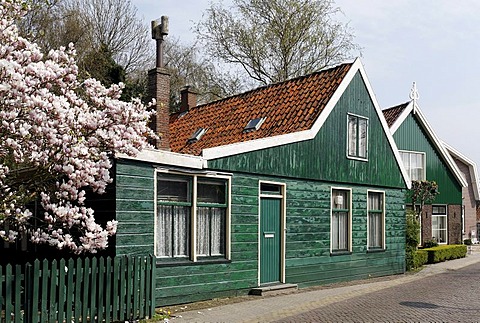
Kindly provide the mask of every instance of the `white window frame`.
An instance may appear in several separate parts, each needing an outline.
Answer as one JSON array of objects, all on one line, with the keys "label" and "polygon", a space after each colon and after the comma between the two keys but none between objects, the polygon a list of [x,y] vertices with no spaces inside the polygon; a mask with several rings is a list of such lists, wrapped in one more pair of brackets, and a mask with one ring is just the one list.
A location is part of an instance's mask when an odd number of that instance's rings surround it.
[{"label": "white window frame", "polygon": [[[432,238],[435,237],[436,241],[440,244],[447,244],[448,242],[448,206],[443,204],[434,204],[436,205],[432,205],[432,224],[431,228],[432,234]],[[434,233],[434,229],[433,218],[435,217],[444,219],[445,223],[445,229],[440,229],[445,232],[445,241],[441,242],[438,239]],[[434,214],[433,209],[435,207],[444,207],[445,209],[445,214]],[[439,229],[435,229],[439,231],[441,230]]]},{"label": "white window frame", "polygon": [[[343,187],[331,187],[330,194],[330,251],[331,255],[347,253],[352,253],[352,189]],[[334,197],[333,193],[335,190],[344,191],[348,192],[348,200],[349,198],[348,205],[348,225],[347,240],[348,246],[347,250],[341,250],[333,249],[333,242],[332,237],[334,236],[333,232],[334,230],[333,225],[333,219],[334,207],[333,209],[334,201]]]},{"label": "white window frame", "polygon": [[[155,169],[154,176],[154,253],[157,259],[177,261],[185,260],[189,260],[196,263],[198,259],[196,244],[197,244],[197,220],[197,182],[198,178],[207,178],[213,180],[225,180],[227,192],[226,195],[225,236],[225,257],[217,258],[213,256],[202,257],[202,259],[217,259],[227,261],[231,259],[231,175],[215,174],[205,174],[185,173],[176,171],[172,171],[164,169]],[[192,185],[192,196],[190,217],[190,230],[189,234],[190,246],[190,254],[188,258],[180,257],[158,256],[157,253],[157,216],[158,200],[157,196],[158,190],[157,186],[158,176],[159,175],[191,177]]]},{"label": "white window frame", "polygon": [[[347,132],[346,155],[348,159],[353,159],[363,161],[368,161],[369,145],[369,118],[359,115],[351,113],[347,113]],[[357,126],[358,124],[358,119],[362,119],[366,121],[366,134],[365,153],[365,157],[363,157],[359,156],[359,148],[360,140],[358,137],[359,132],[357,128],[357,138],[355,138],[355,140],[356,150],[355,155],[351,155],[350,152],[350,143],[351,141],[349,127],[349,117],[353,117],[357,118]]]},{"label": "white window frame", "polygon": [[[401,158],[410,179],[413,180],[412,177],[412,170],[410,166],[412,164],[411,161],[411,156],[414,154],[418,154],[423,155],[423,170],[422,174],[423,178],[419,180],[426,180],[426,153],[424,152],[417,151],[399,150]],[[408,168],[405,164],[403,160],[402,153],[406,153],[409,154],[409,163]]]},{"label": "white window frame", "polygon": [[[386,246],[385,223],[386,206],[385,201],[385,191],[373,190],[367,190],[367,250],[385,250]],[[368,204],[369,198],[369,193],[374,193],[381,194],[382,199],[381,228],[382,232],[381,233],[382,245],[379,247],[374,247],[370,246],[370,215],[369,202]]]}]

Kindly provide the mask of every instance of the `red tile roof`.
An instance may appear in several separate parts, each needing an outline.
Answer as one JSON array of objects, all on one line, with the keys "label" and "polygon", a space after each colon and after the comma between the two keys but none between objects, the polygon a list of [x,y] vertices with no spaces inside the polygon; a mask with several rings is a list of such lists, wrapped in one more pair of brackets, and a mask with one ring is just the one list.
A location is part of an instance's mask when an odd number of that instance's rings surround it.
[{"label": "red tile roof", "polygon": [[[170,116],[170,151],[195,155],[201,155],[202,149],[215,147],[262,138],[297,132],[310,129],[325,107],[349,70],[352,64],[348,63],[305,76],[270,85],[207,104],[192,108],[184,116],[178,113]],[[245,133],[244,128],[251,119],[266,118],[259,130]],[[188,144],[188,140],[196,130],[201,127],[207,129],[206,133],[196,142]]]},{"label": "red tile roof", "polygon": [[388,108],[382,111],[385,118],[390,129],[392,126],[398,118],[408,105],[410,101],[405,103],[389,108]]}]

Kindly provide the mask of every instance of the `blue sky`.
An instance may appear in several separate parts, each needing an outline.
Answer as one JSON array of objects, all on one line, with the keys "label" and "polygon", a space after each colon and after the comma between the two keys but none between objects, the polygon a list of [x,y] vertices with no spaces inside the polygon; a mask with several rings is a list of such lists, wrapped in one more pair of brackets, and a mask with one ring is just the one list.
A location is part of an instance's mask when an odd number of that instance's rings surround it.
[{"label": "blue sky", "polygon": [[[395,1],[375,0],[336,0],[335,3],[344,13],[337,16],[340,21],[348,22],[354,33],[356,42],[362,47],[361,58],[379,103],[382,109],[408,101],[412,82],[416,82],[420,98],[418,102],[420,107],[438,136],[475,162],[480,163],[480,148],[476,146],[480,138],[480,100],[476,95],[480,90],[480,48],[478,44],[480,37],[480,1],[476,0],[453,1],[449,0],[399,0]],[[191,29],[194,23],[200,19],[204,10],[208,7],[210,0],[131,0],[148,23],[164,15],[170,16],[170,35],[180,39],[184,43],[190,43],[194,40]],[[223,0],[226,5],[232,0]]]}]

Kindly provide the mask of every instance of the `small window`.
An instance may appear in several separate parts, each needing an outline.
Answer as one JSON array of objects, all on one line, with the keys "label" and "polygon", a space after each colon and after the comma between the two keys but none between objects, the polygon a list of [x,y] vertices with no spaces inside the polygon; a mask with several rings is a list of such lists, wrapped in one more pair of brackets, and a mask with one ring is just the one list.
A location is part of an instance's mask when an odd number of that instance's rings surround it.
[{"label": "small window", "polygon": [[363,159],[367,159],[368,147],[368,119],[361,117],[353,115],[348,115],[348,156]]},{"label": "small window", "polygon": [[261,184],[260,188],[261,194],[274,195],[280,195],[282,194],[281,190],[281,186],[279,185],[265,183],[261,183]]},{"label": "small window", "polygon": [[350,191],[346,190],[332,189],[332,208],[331,231],[331,244],[332,252],[344,252],[350,250]]},{"label": "small window", "polygon": [[384,194],[381,192],[368,192],[368,200],[367,204],[368,214],[368,249],[384,249]]},{"label": "small window", "polygon": [[245,132],[249,132],[258,130],[261,126],[265,120],[265,118],[257,118],[249,121],[247,125],[245,126],[244,131]]},{"label": "small window", "polygon": [[447,209],[445,205],[432,205],[432,238],[436,240],[439,244],[446,244],[448,236],[447,215]]},{"label": "small window", "polygon": [[226,204],[226,186],[224,181],[220,182],[216,181],[200,180],[199,178],[197,185],[197,199],[199,203],[207,203]]},{"label": "small window", "polygon": [[411,180],[426,180],[425,167],[425,153],[417,152],[400,151],[400,155],[406,170]]},{"label": "small window", "polygon": [[161,176],[163,177],[158,177],[157,184],[157,196],[158,200],[172,202],[190,202],[190,185],[191,181],[189,179],[180,177],[165,177]]},{"label": "small window", "polygon": [[201,139],[201,137],[205,134],[206,130],[207,129],[202,128],[198,128],[188,140],[188,143],[194,143]]}]

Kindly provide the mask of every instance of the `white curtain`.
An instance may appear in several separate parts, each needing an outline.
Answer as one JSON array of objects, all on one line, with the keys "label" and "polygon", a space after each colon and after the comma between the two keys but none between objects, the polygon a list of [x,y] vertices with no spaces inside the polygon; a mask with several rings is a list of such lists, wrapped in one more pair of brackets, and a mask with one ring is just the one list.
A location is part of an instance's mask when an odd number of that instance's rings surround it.
[{"label": "white curtain", "polygon": [[224,244],[225,218],[226,212],[225,208],[211,207],[197,207],[197,254],[200,256],[207,256],[222,255],[225,253],[224,248]]},{"label": "white curtain", "polygon": [[348,120],[348,155],[351,156],[356,156],[357,152],[357,118],[349,115]]},{"label": "white curtain", "polygon": [[358,156],[364,158],[368,157],[367,156],[367,121],[368,120],[359,118],[358,120],[359,136],[359,144],[358,142],[359,147]]},{"label": "white curtain", "polygon": [[332,250],[348,250],[348,212],[334,212],[332,216],[332,225],[333,229],[332,232]]},{"label": "white curtain", "polygon": [[370,213],[369,216],[369,247],[374,247],[379,248],[383,246],[382,241],[382,215],[379,213]]},{"label": "white curtain", "polygon": [[190,207],[186,206],[162,205],[157,206],[157,228],[156,232],[157,250],[157,256],[162,257],[185,257],[189,255],[189,238],[190,216]]}]

